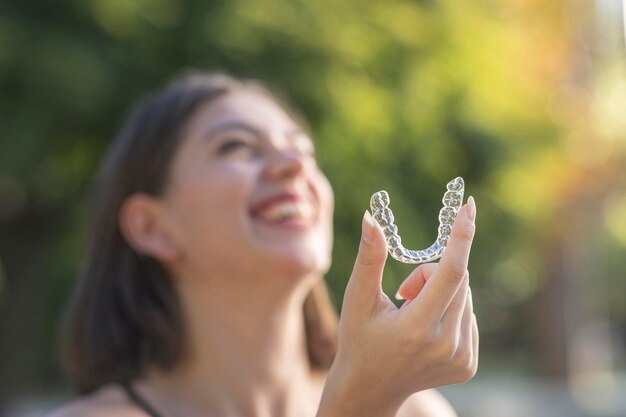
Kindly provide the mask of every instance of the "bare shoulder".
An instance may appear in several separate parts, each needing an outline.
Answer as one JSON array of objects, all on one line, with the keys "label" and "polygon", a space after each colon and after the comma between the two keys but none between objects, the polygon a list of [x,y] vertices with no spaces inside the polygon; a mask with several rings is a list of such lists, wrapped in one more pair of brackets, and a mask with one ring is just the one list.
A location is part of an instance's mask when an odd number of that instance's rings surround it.
[{"label": "bare shoulder", "polygon": [[456,413],[450,404],[440,393],[433,389],[427,390],[412,394],[403,404],[400,408],[396,416],[397,417],[457,417]]},{"label": "bare shoulder", "polygon": [[112,416],[127,417],[145,417],[142,411],[129,402],[125,394],[119,387],[112,385],[107,385],[92,393],[78,398],[59,408],[50,413],[45,417],[108,417]]}]

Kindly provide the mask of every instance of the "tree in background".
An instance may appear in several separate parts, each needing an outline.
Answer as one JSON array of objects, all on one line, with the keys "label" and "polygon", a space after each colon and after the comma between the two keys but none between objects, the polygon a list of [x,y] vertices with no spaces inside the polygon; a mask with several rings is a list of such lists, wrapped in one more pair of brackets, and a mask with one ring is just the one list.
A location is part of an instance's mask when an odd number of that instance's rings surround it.
[{"label": "tree in background", "polygon": [[[576,0],[524,0],[479,2],[467,0],[391,0],[297,1],[67,0],[52,2],[35,0],[0,4],[0,350],[0,398],[27,390],[44,389],[60,378],[54,350],[54,334],[60,310],[78,271],[84,249],[88,188],[103,151],[137,100],[185,68],[220,70],[261,79],[283,91],[304,110],[315,131],[320,161],[336,191],[334,264],[327,278],[339,305],[356,253],[360,218],[374,190],[388,189],[404,240],[416,248],[428,245],[435,237],[436,217],[444,184],[458,175],[465,177],[467,193],[476,196],[479,226],[469,267],[482,338],[482,366],[500,365],[565,376],[584,354],[584,346],[573,353],[566,347],[581,335],[576,329],[581,320],[593,332],[592,317],[623,332],[626,327],[625,289],[626,191],[623,164],[626,148],[624,62],[598,58],[592,7]],[[383,288],[391,295],[412,267],[389,260]]]}]

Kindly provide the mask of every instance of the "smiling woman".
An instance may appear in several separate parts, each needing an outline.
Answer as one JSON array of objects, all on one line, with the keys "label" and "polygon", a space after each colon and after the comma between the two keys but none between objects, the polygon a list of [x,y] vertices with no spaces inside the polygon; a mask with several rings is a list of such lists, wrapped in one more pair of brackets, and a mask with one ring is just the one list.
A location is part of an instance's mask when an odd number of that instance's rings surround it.
[{"label": "smiling woman", "polygon": [[[446,267],[419,269],[406,280],[409,284],[430,279],[442,294],[434,298],[448,301],[449,306],[416,301],[400,310],[380,295],[380,282],[386,251],[383,233],[364,217],[364,238],[346,295],[340,324],[330,301],[323,277],[331,264],[333,197],[331,185],[316,163],[313,140],[301,118],[281,100],[257,83],[218,75],[198,74],[179,79],[145,103],[124,127],[108,152],[97,180],[89,253],[67,313],[65,359],[68,374],[82,397],[57,412],[56,416],[99,415],[136,416],[139,410],[154,416],[361,416],[368,413],[403,416],[455,415],[446,402],[429,388],[468,379],[476,372],[477,332],[464,276],[469,248],[473,226],[473,204],[462,207],[464,221],[452,228]],[[415,334],[411,309],[427,306],[439,336],[423,344],[431,330]],[[404,285],[404,297],[417,300],[413,285]],[[456,340],[454,350],[443,349]]]},{"label": "smiling woman", "polygon": [[[251,176],[261,160],[258,154],[270,146],[268,132],[263,131],[263,115],[231,101],[253,98],[260,102],[274,111],[271,115],[297,133],[303,132],[297,116],[258,83],[243,83],[223,75],[206,76],[193,75],[176,82],[142,108],[127,124],[109,151],[98,179],[95,194],[90,253],[69,310],[67,325],[68,343],[65,358],[67,369],[80,392],[90,392],[107,382],[123,381],[137,377],[148,363],[167,369],[175,364],[186,347],[180,299],[175,294],[175,286],[159,259],[169,243],[154,222],[157,196],[178,204],[181,218],[211,222],[206,229],[196,228],[197,224],[186,225],[191,232],[197,231],[196,243],[187,247],[187,258],[199,252],[219,255],[207,260],[213,270],[220,260],[227,265],[241,264],[223,257],[241,257],[242,250],[250,254],[244,246],[229,249],[225,244],[236,240],[226,239],[242,229],[223,220],[236,213],[227,205],[238,197],[247,197],[241,187],[254,185],[242,181],[246,168]],[[304,306],[308,335],[308,351],[313,365],[329,367],[334,349],[336,320],[323,280],[319,280]],[[298,134],[294,143],[309,155],[312,144],[308,135]],[[222,107],[211,106],[219,97],[228,98]],[[202,178],[210,188],[191,190],[190,186],[203,187]],[[207,206],[200,205],[199,195],[206,196]],[[237,201],[238,208],[245,207],[244,201]]]}]

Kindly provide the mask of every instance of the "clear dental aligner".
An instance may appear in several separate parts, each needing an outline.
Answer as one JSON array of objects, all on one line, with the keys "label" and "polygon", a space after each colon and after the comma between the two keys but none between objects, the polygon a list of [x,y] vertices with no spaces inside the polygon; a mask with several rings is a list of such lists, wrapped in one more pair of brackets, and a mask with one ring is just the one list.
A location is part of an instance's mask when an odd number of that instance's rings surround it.
[{"label": "clear dental aligner", "polygon": [[389,207],[390,199],[388,193],[383,190],[373,194],[370,201],[370,205],[373,217],[383,229],[387,242],[388,251],[393,258],[404,263],[416,264],[430,262],[441,257],[447,245],[452,225],[462,204],[464,192],[464,181],[460,176],[447,183],[447,190],[442,199],[444,206],[439,213],[439,221],[438,236],[434,243],[428,248],[423,250],[409,250],[402,246],[397,227],[394,223],[394,216]]}]

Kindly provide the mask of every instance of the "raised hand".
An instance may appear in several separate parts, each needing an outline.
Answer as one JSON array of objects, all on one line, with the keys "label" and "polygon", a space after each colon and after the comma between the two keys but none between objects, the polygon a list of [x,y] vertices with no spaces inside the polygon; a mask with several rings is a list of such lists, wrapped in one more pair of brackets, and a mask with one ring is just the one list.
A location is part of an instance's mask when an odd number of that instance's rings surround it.
[{"label": "raised hand", "polygon": [[469,202],[461,208],[452,228],[447,248],[439,263],[422,265],[414,270],[400,287],[399,295],[408,300],[398,309],[383,292],[381,286],[383,270],[387,255],[385,239],[382,231],[366,211],[362,223],[362,237],[354,268],[346,289],[340,318],[338,352],[328,377],[318,417],[335,415],[345,417],[360,415],[392,416],[405,399],[412,393],[434,387],[464,382],[472,378],[476,371],[478,360],[478,331],[473,310],[467,265],[475,228],[476,205],[470,196]]}]

